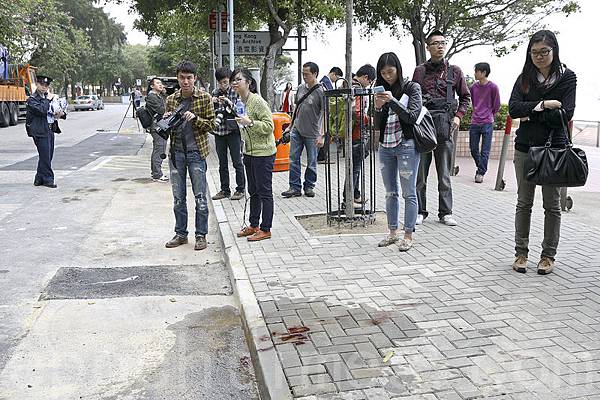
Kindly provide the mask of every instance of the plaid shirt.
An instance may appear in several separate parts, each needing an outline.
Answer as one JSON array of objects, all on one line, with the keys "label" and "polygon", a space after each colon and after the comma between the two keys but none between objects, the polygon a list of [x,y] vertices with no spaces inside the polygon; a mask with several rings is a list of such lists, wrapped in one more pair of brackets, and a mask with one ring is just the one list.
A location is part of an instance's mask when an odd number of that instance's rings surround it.
[{"label": "plaid shirt", "polygon": [[[218,97],[224,95],[231,100],[232,104],[235,105],[239,98],[238,94],[234,90],[230,88],[224,92],[218,88],[212,91],[212,97]],[[216,127],[213,132],[216,135],[220,136],[224,136],[230,133],[230,130],[227,129],[226,123],[227,122],[223,121],[220,126]],[[221,103],[213,103],[215,110],[215,114],[221,110],[224,114],[226,119],[228,114],[226,113],[225,108]]]},{"label": "plaid shirt", "polygon": [[396,113],[389,107],[387,122],[384,131],[384,135],[382,145],[382,147],[389,148],[395,147],[402,142],[403,135],[402,134],[402,127],[399,119]]},{"label": "plaid shirt", "polygon": [[[214,129],[215,125],[214,120],[215,116],[211,98],[209,94],[196,88],[192,95],[192,100],[189,111],[196,115],[196,118],[191,121],[194,132],[195,139],[201,156],[206,159],[209,153],[208,134]],[[181,95],[181,88],[166,98],[166,112],[173,112],[181,103],[183,99]],[[175,143],[174,132],[171,132],[170,138],[172,146]]]}]

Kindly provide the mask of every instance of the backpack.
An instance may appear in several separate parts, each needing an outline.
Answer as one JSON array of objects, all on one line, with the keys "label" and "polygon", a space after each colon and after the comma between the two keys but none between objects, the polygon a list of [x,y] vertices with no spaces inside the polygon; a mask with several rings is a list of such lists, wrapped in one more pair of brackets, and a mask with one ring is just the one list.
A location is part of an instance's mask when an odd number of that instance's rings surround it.
[{"label": "backpack", "polygon": [[145,107],[146,106],[142,106],[136,109],[136,115],[144,129],[149,129],[151,126],[153,121],[153,117],[150,113]]}]

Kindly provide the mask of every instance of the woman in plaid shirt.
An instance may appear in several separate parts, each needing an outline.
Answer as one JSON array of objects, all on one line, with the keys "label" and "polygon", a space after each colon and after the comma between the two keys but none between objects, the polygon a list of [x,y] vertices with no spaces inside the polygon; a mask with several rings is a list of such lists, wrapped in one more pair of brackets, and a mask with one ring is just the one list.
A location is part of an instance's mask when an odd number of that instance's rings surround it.
[{"label": "woman in plaid shirt", "polygon": [[[401,63],[395,53],[385,53],[380,57],[376,67],[377,73],[376,85],[384,87],[385,91],[375,95],[376,121],[377,125],[380,129],[380,148],[379,152],[382,176],[386,192],[386,212],[389,231],[389,235],[379,243],[380,248],[398,242],[399,251],[408,251],[412,246],[418,208],[416,192],[416,182],[420,159],[420,155],[416,149],[412,129],[421,111],[422,103],[420,85],[403,79]],[[399,220],[399,198],[398,175],[400,176],[400,185],[405,203],[404,212],[404,235],[401,240],[398,234]]]}]

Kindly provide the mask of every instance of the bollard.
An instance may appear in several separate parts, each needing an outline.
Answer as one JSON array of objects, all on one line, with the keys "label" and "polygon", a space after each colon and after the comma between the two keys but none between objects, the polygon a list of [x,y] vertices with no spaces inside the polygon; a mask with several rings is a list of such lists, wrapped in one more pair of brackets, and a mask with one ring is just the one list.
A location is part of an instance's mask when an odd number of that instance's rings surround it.
[{"label": "bollard", "polygon": [[498,171],[497,176],[495,188],[496,191],[500,191],[504,190],[505,186],[505,181],[503,180],[504,168],[508,150],[508,146],[510,145],[510,137],[512,126],[512,118],[509,116],[507,116],[506,124],[500,158],[498,167]]}]

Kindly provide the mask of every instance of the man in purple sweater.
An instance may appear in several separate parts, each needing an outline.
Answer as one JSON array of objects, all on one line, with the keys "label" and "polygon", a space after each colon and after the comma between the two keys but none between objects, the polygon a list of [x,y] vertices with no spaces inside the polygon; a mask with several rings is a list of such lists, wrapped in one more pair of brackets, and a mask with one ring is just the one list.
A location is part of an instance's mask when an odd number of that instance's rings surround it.
[{"label": "man in purple sweater", "polygon": [[[490,64],[483,62],[475,64],[475,77],[476,81],[471,88],[471,98],[473,108],[469,142],[471,154],[475,162],[477,169],[475,177],[475,183],[482,183],[484,175],[486,174],[492,141],[493,131],[494,115],[499,111],[500,105],[500,98],[498,86],[489,80]],[[480,139],[481,141],[481,151],[480,148]]]}]

